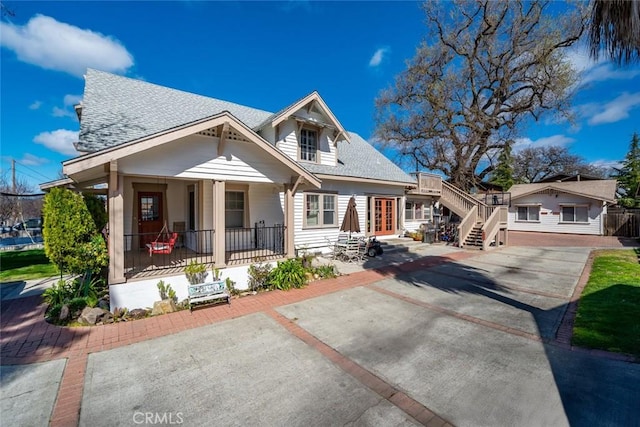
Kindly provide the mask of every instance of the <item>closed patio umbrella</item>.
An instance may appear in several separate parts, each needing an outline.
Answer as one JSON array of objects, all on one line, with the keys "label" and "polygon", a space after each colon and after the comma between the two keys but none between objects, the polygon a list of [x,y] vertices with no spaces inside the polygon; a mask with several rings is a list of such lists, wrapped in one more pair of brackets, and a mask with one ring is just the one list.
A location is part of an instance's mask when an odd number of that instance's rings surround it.
[{"label": "closed patio umbrella", "polygon": [[351,235],[351,233],[360,233],[360,228],[358,214],[356,207],[355,198],[351,197],[348,204],[342,224],[339,231],[349,232],[349,238]]}]

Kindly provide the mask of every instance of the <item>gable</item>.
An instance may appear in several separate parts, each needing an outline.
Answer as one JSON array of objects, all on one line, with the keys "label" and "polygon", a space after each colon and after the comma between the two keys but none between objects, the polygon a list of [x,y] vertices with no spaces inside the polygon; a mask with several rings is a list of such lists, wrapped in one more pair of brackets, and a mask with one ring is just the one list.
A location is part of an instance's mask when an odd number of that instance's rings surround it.
[{"label": "gable", "polygon": [[563,193],[575,195],[611,203],[615,202],[616,180],[594,180],[592,181],[583,181],[561,182],[547,183],[517,184],[512,186],[509,190],[512,200],[534,194],[554,194]]},{"label": "gable", "polygon": [[[140,153],[170,144],[192,135],[199,135],[203,137],[213,137],[218,138],[219,142],[215,152],[212,147],[212,157],[218,157],[224,154],[224,148],[225,140],[234,140],[254,144],[263,151],[263,156],[271,156],[314,187],[320,187],[320,180],[307,171],[271,144],[262,138],[228,112],[224,112],[218,115],[150,136],[111,147],[64,162],[63,167],[64,173],[69,176],[91,169],[99,168],[111,162],[135,156]],[[159,163],[157,174],[162,175],[162,168]],[[165,158],[165,162],[170,163],[172,158]]]}]

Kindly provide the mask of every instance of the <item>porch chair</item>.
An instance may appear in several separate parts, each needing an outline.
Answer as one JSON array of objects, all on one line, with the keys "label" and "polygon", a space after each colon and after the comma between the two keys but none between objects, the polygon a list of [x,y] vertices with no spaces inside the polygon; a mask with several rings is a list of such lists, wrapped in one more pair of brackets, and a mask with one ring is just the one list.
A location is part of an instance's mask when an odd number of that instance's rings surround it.
[{"label": "porch chair", "polygon": [[[176,243],[178,238],[178,232],[169,233],[168,231],[166,222],[156,238],[156,240],[152,242],[145,245],[148,249],[150,257],[154,254],[171,254],[172,251]],[[164,232],[166,240],[160,240]]]}]

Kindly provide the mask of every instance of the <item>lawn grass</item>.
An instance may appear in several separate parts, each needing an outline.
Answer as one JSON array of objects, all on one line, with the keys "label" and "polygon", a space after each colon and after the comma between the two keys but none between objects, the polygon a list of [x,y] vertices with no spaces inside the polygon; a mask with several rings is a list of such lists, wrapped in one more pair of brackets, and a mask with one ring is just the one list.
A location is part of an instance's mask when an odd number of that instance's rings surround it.
[{"label": "lawn grass", "polygon": [[57,266],[51,263],[44,253],[44,249],[31,249],[33,250],[16,251],[0,252],[0,282],[6,282],[35,279],[55,276],[60,274]]},{"label": "lawn grass", "polygon": [[640,250],[604,250],[596,252],[589,280],[581,296],[575,321],[574,326],[572,343],[577,346],[602,349],[614,352],[631,354],[640,357]]}]

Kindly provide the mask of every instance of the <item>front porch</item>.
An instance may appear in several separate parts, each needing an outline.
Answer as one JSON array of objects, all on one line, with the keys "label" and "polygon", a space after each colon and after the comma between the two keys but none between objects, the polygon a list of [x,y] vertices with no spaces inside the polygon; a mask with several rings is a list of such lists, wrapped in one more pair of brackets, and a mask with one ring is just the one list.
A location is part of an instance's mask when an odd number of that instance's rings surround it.
[{"label": "front porch", "polygon": [[217,263],[213,248],[215,240],[215,230],[198,230],[169,233],[177,235],[175,241],[171,246],[166,240],[169,234],[161,235],[150,233],[125,234],[124,238],[125,246],[130,249],[124,252],[124,275],[127,280],[172,275],[184,272],[185,267],[194,262],[206,265],[208,269],[215,268],[241,266],[261,261],[275,261],[286,257],[285,246],[286,227],[282,225],[268,227],[258,223],[255,227],[226,229],[224,233],[225,237],[224,264]]}]

